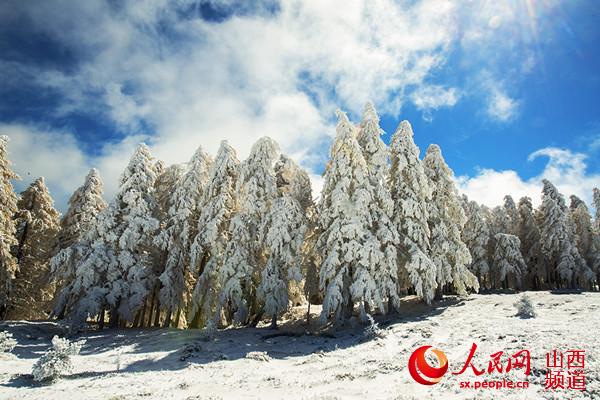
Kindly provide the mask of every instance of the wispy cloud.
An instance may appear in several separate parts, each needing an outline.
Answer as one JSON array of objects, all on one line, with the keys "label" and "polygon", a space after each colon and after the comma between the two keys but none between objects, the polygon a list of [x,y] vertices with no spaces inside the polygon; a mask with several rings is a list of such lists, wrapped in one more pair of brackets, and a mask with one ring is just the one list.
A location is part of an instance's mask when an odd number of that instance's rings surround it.
[{"label": "wispy cloud", "polygon": [[501,122],[507,122],[515,118],[518,112],[519,102],[509,96],[498,88],[492,88],[489,95],[488,100],[487,112],[490,117]]}]

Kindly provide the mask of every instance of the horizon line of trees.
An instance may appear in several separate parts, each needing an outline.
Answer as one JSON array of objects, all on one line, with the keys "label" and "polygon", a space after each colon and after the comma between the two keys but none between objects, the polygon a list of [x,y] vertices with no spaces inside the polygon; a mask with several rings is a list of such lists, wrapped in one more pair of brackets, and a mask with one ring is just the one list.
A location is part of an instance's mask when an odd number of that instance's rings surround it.
[{"label": "horizon line of trees", "polygon": [[140,143],[120,178],[118,192],[109,204],[102,198],[103,183],[97,170],[92,169],[70,199],[68,209],[61,219],[42,177],[17,196],[10,181],[18,179],[7,157],[7,136],[0,136],[0,319],[64,319],[76,326],[94,318],[102,329],[106,320],[111,327],[171,326],[213,329],[230,325],[255,325],[266,317],[276,326],[277,320],[290,306],[305,303],[322,305],[321,322],[341,323],[355,315],[365,322],[370,314],[400,311],[401,296],[416,295],[428,304],[446,294],[464,295],[481,290],[579,288],[597,291],[600,278],[600,190],[593,190],[594,219],[584,201],[571,195],[569,205],[551,182],[543,180],[542,203],[536,210],[527,196],[516,202],[507,194],[503,206],[489,208],[460,195],[439,146],[431,144],[422,160],[409,121],[401,121],[388,146],[382,141],[378,115],[370,102],[366,104],[361,122],[356,126],[339,110],[335,137],[324,174],[324,185],[317,202],[313,201],[309,176],[268,137],[258,139],[246,160],[239,161],[235,150],[224,140],[214,159],[199,147],[188,163],[168,166],[153,158],[147,146]]}]

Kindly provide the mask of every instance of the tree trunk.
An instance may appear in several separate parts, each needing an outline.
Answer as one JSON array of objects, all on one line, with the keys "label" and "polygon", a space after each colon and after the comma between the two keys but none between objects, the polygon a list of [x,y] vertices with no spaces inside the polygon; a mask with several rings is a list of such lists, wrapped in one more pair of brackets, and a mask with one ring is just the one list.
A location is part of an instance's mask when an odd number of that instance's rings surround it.
[{"label": "tree trunk", "polygon": [[98,320],[98,329],[103,331],[104,327],[105,310],[106,309],[102,308],[99,315]]},{"label": "tree trunk", "polygon": [[156,296],[156,305],[154,323],[154,327],[160,327],[160,312],[161,314],[160,307],[160,297],[158,296]]},{"label": "tree trunk", "polygon": [[174,325],[177,328],[179,328],[180,319],[181,311],[181,306],[179,306],[176,315]]},{"label": "tree trunk", "polygon": [[166,328],[170,327],[171,323],[172,310],[171,312],[170,308],[165,317],[165,319],[163,325],[164,328]]},{"label": "tree trunk", "polygon": [[150,301],[150,306],[147,325],[148,327],[152,326],[152,321],[154,308],[155,296],[155,291],[153,288]]},{"label": "tree trunk", "polygon": [[277,330],[278,329],[277,322],[277,315],[275,314],[273,314],[272,318],[272,322],[270,328],[271,329]]},{"label": "tree trunk", "polygon": [[112,329],[117,329],[119,326],[119,317],[117,311],[115,307],[114,306],[111,310],[109,320],[109,328]]},{"label": "tree trunk", "polygon": [[308,304],[307,315],[306,319],[307,317],[307,326],[310,327],[310,309],[311,303],[309,298]]}]

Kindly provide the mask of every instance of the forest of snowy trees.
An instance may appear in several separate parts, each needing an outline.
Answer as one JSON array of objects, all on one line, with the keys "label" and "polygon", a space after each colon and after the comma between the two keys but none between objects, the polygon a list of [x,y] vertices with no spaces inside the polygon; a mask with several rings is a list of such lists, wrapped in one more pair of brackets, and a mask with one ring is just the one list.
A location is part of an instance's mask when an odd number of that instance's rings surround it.
[{"label": "forest of snowy trees", "polygon": [[235,150],[224,140],[214,158],[199,147],[188,163],[168,166],[153,158],[147,145],[139,145],[121,176],[117,193],[108,204],[103,198],[103,183],[98,171],[93,168],[69,200],[68,209],[61,218],[42,177],[17,196],[10,181],[18,179],[8,159],[9,139],[3,135],[0,142],[0,319],[62,319],[75,326],[94,320],[99,326],[124,327],[170,326],[214,329],[231,325],[255,325],[264,318],[276,326],[278,318],[294,304],[322,304],[321,321],[340,323],[354,316],[367,321],[370,315],[401,311],[401,297],[414,294],[428,304],[446,294],[466,295],[470,292],[501,289],[524,290],[575,288],[597,291],[600,278],[600,190],[593,190],[594,219],[584,201],[573,195],[568,202],[551,182],[543,180],[541,207],[535,209],[530,198],[514,199],[507,194],[503,205],[491,209],[459,194],[452,173],[438,145],[430,145],[421,160],[409,121],[401,121],[388,146],[383,142],[379,119],[373,105],[368,103],[358,126],[339,111],[336,132],[325,171],[323,190],[314,201],[309,176],[267,136],[255,142],[247,159],[239,161]]}]

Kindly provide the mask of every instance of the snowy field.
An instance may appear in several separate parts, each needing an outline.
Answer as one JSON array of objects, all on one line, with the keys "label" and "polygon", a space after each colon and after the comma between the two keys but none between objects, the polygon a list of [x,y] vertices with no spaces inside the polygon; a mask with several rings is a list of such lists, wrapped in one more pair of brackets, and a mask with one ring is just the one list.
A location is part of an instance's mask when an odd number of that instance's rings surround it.
[{"label": "snowy field", "polygon": [[[51,385],[35,385],[30,374],[33,363],[49,348],[52,335],[63,333],[58,325],[48,322],[0,322],[0,329],[10,331],[19,342],[12,354],[0,354],[0,399],[234,399],[238,398],[275,399],[345,399],[503,398],[526,399],[600,398],[600,360],[598,356],[600,323],[600,293],[554,294],[547,292],[529,292],[538,315],[534,320],[515,317],[514,303],[520,298],[519,294],[474,295],[467,299],[449,297],[429,307],[410,299],[404,300],[404,313],[377,320],[385,334],[375,338],[365,335],[365,327],[358,324],[334,331],[329,329],[305,335],[305,321],[284,324],[277,332],[264,327],[224,330],[211,339],[203,338],[197,330],[158,329],[91,332],[81,335],[87,342],[80,355],[73,357],[74,370],[71,375]],[[476,379],[470,370],[461,375],[452,375],[450,371],[458,371],[464,363],[473,342],[478,345],[475,363],[480,369],[486,367],[490,354],[500,351],[512,354],[522,349],[530,350],[532,372],[529,389],[460,389],[458,381]],[[585,368],[587,391],[560,390],[552,391],[544,389],[546,366],[545,353],[553,350],[582,349],[586,351]],[[407,369],[407,363],[412,351],[422,345],[431,345],[444,351],[449,359],[450,370],[436,386],[423,386],[413,381]],[[521,379],[523,372],[517,370],[500,377]],[[298,308],[292,311],[298,318],[305,310]]]}]

